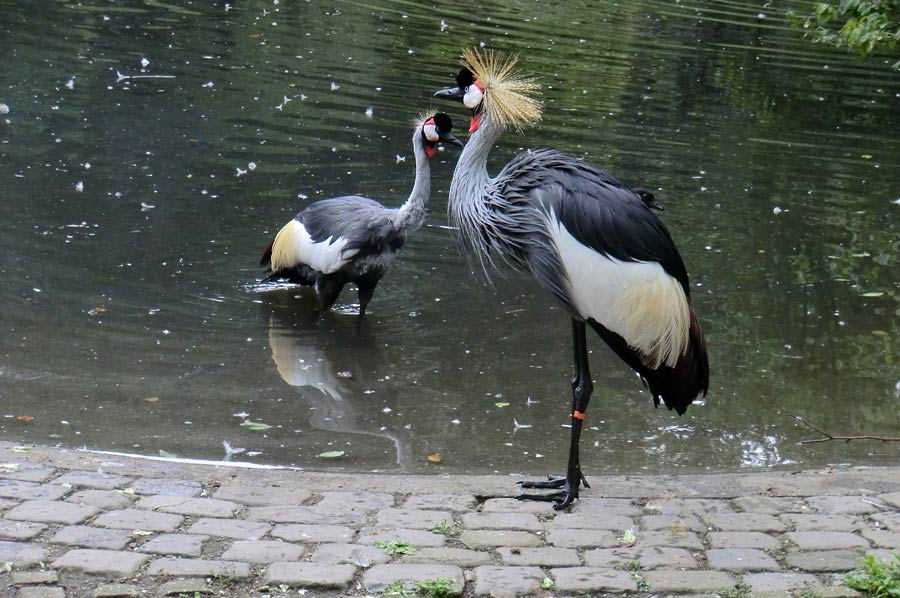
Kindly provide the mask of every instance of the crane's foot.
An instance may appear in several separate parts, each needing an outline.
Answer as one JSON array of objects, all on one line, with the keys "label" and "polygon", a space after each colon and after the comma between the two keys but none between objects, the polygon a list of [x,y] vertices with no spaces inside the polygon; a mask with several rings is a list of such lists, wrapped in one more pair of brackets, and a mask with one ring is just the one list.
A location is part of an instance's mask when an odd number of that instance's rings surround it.
[{"label": "crane's foot", "polygon": [[573,477],[576,483],[570,483],[569,478],[561,476],[548,476],[547,481],[522,481],[517,483],[524,488],[553,489],[559,489],[559,491],[545,494],[521,494],[515,497],[519,500],[530,500],[552,502],[554,510],[562,510],[568,508],[579,496],[579,488],[582,484],[586,488],[591,488],[584,476],[579,469]]}]

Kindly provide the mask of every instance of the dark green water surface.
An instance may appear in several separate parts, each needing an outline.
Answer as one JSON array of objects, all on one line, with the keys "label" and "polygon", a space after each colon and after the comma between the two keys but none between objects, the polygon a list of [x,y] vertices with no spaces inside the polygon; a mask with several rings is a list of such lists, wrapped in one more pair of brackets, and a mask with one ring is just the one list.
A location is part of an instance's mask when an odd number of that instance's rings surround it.
[{"label": "dark green water surface", "polygon": [[[453,473],[561,471],[567,451],[571,356],[568,316],[528,278],[511,273],[490,288],[469,271],[446,224],[447,193],[457,150],[447,149],[434,160],[429,219],[382,282],[362,327],[354,314],[355,293],[345,291],[339,310],[317,317],[308,290],[259,288],[258,258],[277,229],[309,202],[334,195],[363,194],[398,206],[412,187],[411,117],[433,105],[449,112],[463,138],[467,123],[461,105],[434,101],[431,92],[451,84],[462,46],[477,44],[520,53],[523,66],[541,81],[545,113],[540,126],[503,138],[493,153],[496,171],[522,147],[551,146],[586,158],[630,183],[655,190],[692,277],[692,294],[708,343],[712,370],[710,396],[681,417],[653,406],[637,378],[594,337],[591,341],[596,393],[588,414],[582,457],[587,473],[722,471],[900,462],[899,445],[868,442],[800,444],[820,435],[794,419],[798,416],[830,434],[900,436],[900,77],[887,59],[868,60],[814,46],[789,25],[784,10],[809,11],[810,4],[739,1],[535,2],[312,2],[0,1],[0,102],[10,107],[0,123],[0,438],[22,442],[218,460],[232,447],[235,460],[323,469]],[[241,425],[248,420],[273,426],[263,430]]]}]

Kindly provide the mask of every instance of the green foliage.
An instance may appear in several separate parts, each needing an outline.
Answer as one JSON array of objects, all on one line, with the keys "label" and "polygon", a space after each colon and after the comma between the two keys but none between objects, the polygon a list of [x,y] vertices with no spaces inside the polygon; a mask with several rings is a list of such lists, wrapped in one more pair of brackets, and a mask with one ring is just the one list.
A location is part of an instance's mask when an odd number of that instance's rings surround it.
[{"label": "green foliage", "polygon": [[848,574],[843,582],[849,587],[865,593],[869,596],[877,598],[893,598],[900,597],[900,553],[894,553],[892,562],[885,562],[875,559],[874,555],[868,555],[861,568]]},{"label": "green foliage", "polygon": [[415,596],[415,592],[409,591],[403,588],[401,582],[395,581],[392,585],[387,587],[382,591],[381,596],[395,598],[412,598]]},{"label": "green foliage", "polygon": [[436,533],[442,534],[448,536],[457,536],[461,533],[462,529],[456,526],[449,523],[445,520],[442,520],[434,527],[432,531]]},{"label": "green foliage", "polygon": [[[900,43],[900,0],[830,0],[815,4],[815,15],[794,20],[807,31],[807,36],[812,38],[814,42],[853,49],[865,56],[877,50],[894,50]],[[892,66],[900,70],[900,59]]]},{"label": "green foliage", "polygon": [[720,598],[748,598],[751,594],[751,586],[742,580],[734,587],[717,593]]},{"label": "green foliage", "polygon": [[429,598],[451,598],[460,594],[452,586],[452,580],[445,578],[437,578],[435,579],[426,579],[417,582],[417,587],[420,593]]},{"label": "green foliage", "polygon": [[416,550],[412,545],[407,542],[395,540],[391,540],[389,541],[375,541],[375,546],[382,549],[387,555],[404,554],[413,554]]}]

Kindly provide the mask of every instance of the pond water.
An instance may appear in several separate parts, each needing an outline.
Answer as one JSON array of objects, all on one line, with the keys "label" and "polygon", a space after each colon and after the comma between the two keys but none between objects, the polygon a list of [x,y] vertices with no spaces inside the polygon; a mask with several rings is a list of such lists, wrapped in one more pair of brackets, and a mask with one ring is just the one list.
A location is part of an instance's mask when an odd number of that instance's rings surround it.
[{"label": "pond water", "polygon": [[884,58],[869,60],[811,45],[789,24],[784,10],[809,11],[809,4],[738,1],[539,2],[502,0],[477,3],[231,1],[178,3],[86,0],[7,5],[0,13],[5,66],[0,73],[0,165],[0,272],[0,433],[2,439],[155,455],[234,460],[332,470],[436,473],[561,472],[566,456],[571,354],[568,316],[527,277],[512,273],[487,287],[469,269],[446,225],[447,192],[457,151],[450,147],[435,159],[429,218],[382,282],[363,322],[354,315],[355,292],[344,291],[337,310],[319,315],[309,289],[260,287],[259,255],[279,227],[310,201],[336,195],[363,194],[396,206],[406,198],[414,178],[408,124],[418,112],[435,105],[452,115],[463,139],[467,123],[460,105],[435,101],[430,93],[452,83],[462,46],[480,44],[516,53],[543,85],[544,122],[521,135],[508,134],[493,152],[496,170],[523,147],[554,146],[607,168],[628,183],[655,189],[692,278],[692,294],[710,348],[710,396],[681,417],[653,405],[635,376],[594,336],[590,340],[596,391],[582,443],[582,462],[589,473],[720,471],[900,462],[897,445],[867,442],[800,444],[821,436],[797,417],[830,434],[900,436],[900,79]]}]

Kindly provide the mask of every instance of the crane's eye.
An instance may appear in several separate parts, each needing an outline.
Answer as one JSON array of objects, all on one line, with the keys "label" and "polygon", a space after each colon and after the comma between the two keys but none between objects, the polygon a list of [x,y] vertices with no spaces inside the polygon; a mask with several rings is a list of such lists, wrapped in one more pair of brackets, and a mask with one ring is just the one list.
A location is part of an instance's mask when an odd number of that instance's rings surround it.
[{"label": "crane's eye", "polygon": [[433,118],[429,118],[423,125],[422,130],[423,135],[427,140],[431,142],[435,142],[439,141],[439,135]]},{"label": "crane's eye", "polygon": [[467,108],[474,109],[480,104],[484,96],[483,88],[479,81],[476,81],[467,87],[463,99],[463,103]]}]

